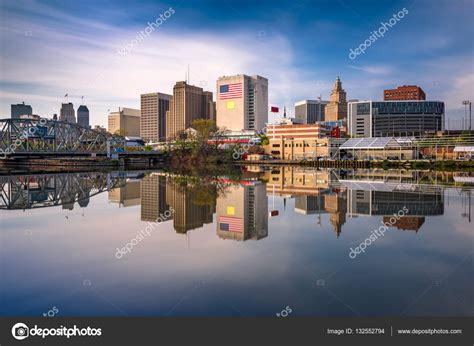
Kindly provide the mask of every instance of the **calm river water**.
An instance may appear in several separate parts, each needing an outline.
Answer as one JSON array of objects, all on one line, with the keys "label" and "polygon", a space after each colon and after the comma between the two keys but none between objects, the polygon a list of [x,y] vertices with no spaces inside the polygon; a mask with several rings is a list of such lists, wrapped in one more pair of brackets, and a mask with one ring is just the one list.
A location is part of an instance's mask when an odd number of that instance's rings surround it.
[{"label": "calm river water", "polygon": [[0,176],[0,313],[4,316],[209,316],[468,316],[473,315],[473,223],[471,215],[471,196],[474,178],[466,174],[401,171],[337,171],[282,167],[269,168],[247,167],[239,178],[219,177],[183,177],[156,171],[111,172]]}]

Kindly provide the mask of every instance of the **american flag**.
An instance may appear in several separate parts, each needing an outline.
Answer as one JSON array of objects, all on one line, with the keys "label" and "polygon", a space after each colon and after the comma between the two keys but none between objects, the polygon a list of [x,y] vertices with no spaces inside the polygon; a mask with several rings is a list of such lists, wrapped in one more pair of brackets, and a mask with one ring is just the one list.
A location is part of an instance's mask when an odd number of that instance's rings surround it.
[{"label": "american flag", "polygon": [[241,218],[232,217],[220,216],[219,219],[219,229],[223,231],[237,232],[242,233],[243,231],[243,219]]},{"label": "american flag", "polygon": [[219,99],[222,100],[228,99],[241,98],[242,96],[242,83],[232,83],[234,84],[221,85],[219,88]]}]

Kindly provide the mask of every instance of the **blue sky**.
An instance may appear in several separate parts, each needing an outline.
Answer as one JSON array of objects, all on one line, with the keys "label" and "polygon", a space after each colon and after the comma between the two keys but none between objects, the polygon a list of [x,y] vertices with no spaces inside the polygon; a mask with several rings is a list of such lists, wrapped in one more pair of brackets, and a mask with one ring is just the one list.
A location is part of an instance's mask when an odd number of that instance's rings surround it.
[{"label": "blue sky", "polygon": [[[303,99],[314,99],[320,94],[327,100],[336,76],[340,76],[349,99],[382,99],[383,89],[405,84],[415,84],[424,88],[428,99],[445,101],[448,119],[459,124],[464,112],[462,99],[474,100],[473,26],[472,17],[474,4],[472,0],[445,0],[357,1],[353,0],[313,1],[300,0],[284,1],[185,1],[64,1],[0,0],[0,117],[10,117],[10,104],[24,101],[32,105],[34,113],[47,117],[58,112],[65,93],[78,109],[82,95],[91,112],[91,123],[106,125],[107,113],[120,107],[139,107],[139,94],[149,92],[172,93],[172,86],[178,80],[183,80],[189,64],[191,82],[215,93],[215,80],[220,76],[242,73],[263,75],[269,79],[270,103],[282,107],[286,105],[291,117],[294,102]],[[355,49],[385,22],[404,8],[409,12],[355,59],[349,59],[350,49]],[[175,11],[153,31],[139,42],[132,43],[136,35],[171,7]]]}]

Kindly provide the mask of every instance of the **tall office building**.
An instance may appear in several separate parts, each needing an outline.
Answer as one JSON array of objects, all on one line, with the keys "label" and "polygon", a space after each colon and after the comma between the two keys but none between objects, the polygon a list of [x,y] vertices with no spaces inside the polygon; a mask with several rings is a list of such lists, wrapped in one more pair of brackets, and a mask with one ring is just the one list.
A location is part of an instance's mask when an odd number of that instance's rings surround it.
[{"label": "tall office building", "polygon": [[236,75],[234,76],[228,76],[220,77],[217,81],[216,110],[217,110],[217,126],[225,128],[232,131],[253,130],[259,130],[263,129],[268,121],[268,79],[257,75],[252,76],[242,75]]},{"label": "tall office building", "polygon": [[146,142],[156,142],[165,141],[167,137],[166,134],[166,113],[169,109],[172,96],[167,94],[159,93],[149,93],[141,95],[141,107],[140,130],[140,137]]},{"label": "tall office building", "polygon": [[349,102],[348,109],[348,131],[351,137],[377,137],[400,136],[417,136],[422,135],[426,132],[432,132],[444,129],[444,103],[437,101],[360,101],[356,102]]},{"label": "tall office building", "polygon": [[250,186],[242,185],[235,185],[229,188],[225,195],[218,196],[216,213],[217,219],[217,233],[220,238],[238,240],[244,241],[248,239],[258,240],[267,237],[268,233],[268,199],[264,183]]},{"label": "tall office building", "polygon": [[345,120],[347,117],[347,109],[346,92],[342,88],[342,84],[338,76],[333,89],[331,92],[329,102],[325,108],[325,121],[332,121]]},{"label": "tall office building", "polygon": [[73,104],[69,102],[70,103],[62,103],[62,105],[60,111],[60,116],[59,120],[62,121],[72,123],[76,123],[76,119],[75,112]]},{"label": "tall office building", "polygon": [[206,119],[215,120],[215,104],[213,101],[213,97],[212,92],[202,90],[202,88],[190,85],[183,81],[180,81],[175,84],[173,88],[173,95],[170,102],[169,111],[166,112],[166,138],[169,139],[175,138],[191,126],[193,121],[199,119]]},{"label": "tall office building", "polygon": [[140,119],[141,111],[137,109],[128,108],[122,107],[117,112],[113,112],[109,113],[108,120],[108,132],[112,133],[116,133],[118,131],[122,132],[123,135],[127,136],[140,137]]},{"label": "tall office building", "polygon": [[11,118],[14,119],[19,119],[21,115],[32,115],[32,108],[30,105],[26,105],[24,101],[22,104],[12,104],[11,107]]},{"label": "tall office building", "polygon": [[395,89],[390,89],[384,90],[384,101],[407,100],[426,100],[426,96],[423,90],[419,87],[414,85],[410,86],[403,85],[398,87]]},{"label": "tall office building", "polygon": [[77,111],[77,121],[78,125],[88,128],[90,128],[89,121],[89,111],[86,105],[80,105]]},{"label": "tall office building", "polygon": [[295,103],[295,118],[299,123],[304,124],[315,124],[316,122],[325,121],[325,110],[326,106],[330,101],[308,100],[303,100]]}]

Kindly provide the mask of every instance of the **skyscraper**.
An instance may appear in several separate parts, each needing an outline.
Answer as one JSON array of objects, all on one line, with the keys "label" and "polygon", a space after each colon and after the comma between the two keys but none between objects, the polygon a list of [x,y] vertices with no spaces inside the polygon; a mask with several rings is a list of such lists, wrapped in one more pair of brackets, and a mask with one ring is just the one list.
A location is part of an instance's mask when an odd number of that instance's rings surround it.
[{"label": "skyscraper", "polygon": [[21,115],[32,115],[32,108],[30,105],[26,105],[24,101],[22,104],[12,104],[11,107],[11,118],[14,119],[19,119]]},{"label": "skyscraper", "polygon": [[169,109],[170,101],[172,97],[171,95],[159,93],[148,93],[141,95],[141,107],[140,130],[140,137],[146,142],[157,142],[166,140],[166,113]]},{"label": "skyscraper", "polygon": [[326,106],[330,101],[310,100],[303,100],[295,103],[295,118],[299,123],[304,124],[314,124],[317,122],[325,120],[325,110]]},{"label": "skyscraper", "polygon": [[250,130],[259,130],[263,129],[268,121],[268,79],[257,75],[249,76],[243,75],[227,76],[220,77],[217,81],[216,110],[217,110],[217,126],[225,128],[233,131]]},{"label": "skyscraper", "polygon": [[215,104],[212,98],[212,92],[202,90],[202,88],[190,85],[183,81],[180,81],[175,84],[173,88],[173,95],[170,102],[169,111],[166,112],[166,138],[171,139],[176,137],[185,130],[191,126],[193,121],[197,119],[208,119],[215,120]]},{"label": "skyscraper", "polygon": [[329,102],[326,106],[325,111],[325,121],[332,121],[345,120],[347,117],[347,109],[346,92],[342,88],[342,84],[338,76],[333,89],[331,92]]},{"label": "skyscraper", "polygon": [[89,128],[90,127],[89,122],[89,111],[86,105],[80,105],[77,111],[77,121],[78,125]]},{"label": "skyscraper", "polygon": [[68,102],[70,103],[62,103],[62,105],[60,111],[60,116],[59,120],[62,121],[72,123],[76,123],[76,120],[75,111],[72,103]]}]

